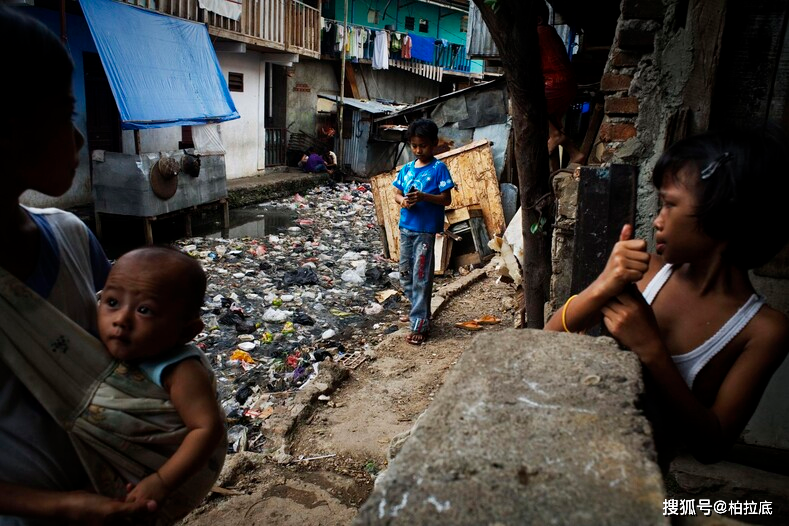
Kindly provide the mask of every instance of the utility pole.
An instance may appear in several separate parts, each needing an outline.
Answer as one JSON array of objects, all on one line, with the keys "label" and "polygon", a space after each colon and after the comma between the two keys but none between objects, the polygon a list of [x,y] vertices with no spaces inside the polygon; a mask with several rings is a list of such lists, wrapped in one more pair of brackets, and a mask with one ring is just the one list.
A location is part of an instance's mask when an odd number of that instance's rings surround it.
[{"label": "utility pole", "polygon": [[341,64],[340,87],[340,93],[338,111],[338,127],[339,135],[338,164],[341,170],[344,164],[344,151],[343,128],[344,96],[345,70],[346,60],[345,43],[348,38],[348,0],[344,0],[344,37],[341,43]]}]

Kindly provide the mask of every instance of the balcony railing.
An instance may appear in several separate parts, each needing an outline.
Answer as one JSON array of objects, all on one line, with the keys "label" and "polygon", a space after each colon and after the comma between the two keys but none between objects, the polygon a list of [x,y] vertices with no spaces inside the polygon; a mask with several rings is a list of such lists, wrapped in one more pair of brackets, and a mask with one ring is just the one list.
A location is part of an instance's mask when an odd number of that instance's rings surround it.
[{"label": "balcony railing", "polygon": [[[466,48],[465,44],[445,43],[441,40],[436,40],[433,61],[429,62],[411,58],[402,58],[401,51],[389,52],[390,64],[402,68],[433,78],[434,74],[432,70],[438,71],[439,75],[433,80],[440,80],[441,70],[454,72],[471,73],[471,60],[466,57]],[[362,56],[346,58],[361,60],[371,60],[374,53],[375,38],[371,35],[366,41],[362,48],[363,52]],[[335,44],[336,38],[329,38],[324,40],[321,54],[340,58],[340,52]],[[428,72],[420,73],[420,66],[428,66],[433,67]],[[365,28],[374,31],[378,30],[374,28]]]},{"label": "balcony railing", "polygon": [[210,34],[274,50],[279,50],[319,58],[320,54],[320,14],[318,10],[297,0],[241,0],[242,10],[240,20],[235,20],[201,8],[197,0],[121,0],[127,3],[153,10],[165,14],[207,24]]}]

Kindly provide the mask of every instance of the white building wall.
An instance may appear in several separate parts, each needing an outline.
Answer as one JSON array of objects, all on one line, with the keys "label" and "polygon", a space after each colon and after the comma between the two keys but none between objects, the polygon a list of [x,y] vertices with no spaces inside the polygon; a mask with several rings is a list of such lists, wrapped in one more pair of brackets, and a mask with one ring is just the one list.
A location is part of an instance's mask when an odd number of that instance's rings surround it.
[{"label": "white building wall", "polygon": [[261,75],[261,61],[258,53],[250,52],[244,54],[219,52],[217,54],[222,72],[227,80],[229,72],[242,73],[244,77],[244,92],[229,92],[240,115],[240,119],[219,123],[219,130],[226,152],[225,160],[228,179],[257,175],[259,150],[264,149],[264,125],[259,116],[259,111],[264,102],[261,95],[264,91],[260,88],[265,79]]}]

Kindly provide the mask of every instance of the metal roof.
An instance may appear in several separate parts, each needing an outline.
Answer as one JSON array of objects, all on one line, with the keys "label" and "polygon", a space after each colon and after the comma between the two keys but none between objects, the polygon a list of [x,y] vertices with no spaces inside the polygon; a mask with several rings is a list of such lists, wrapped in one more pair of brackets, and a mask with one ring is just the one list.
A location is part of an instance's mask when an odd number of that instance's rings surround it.
[{"label": "metal roof", "polygon": [[503,76],[499,78],[472,86],[446,94],[415,104],[405,107],[394,113],[374,119],[374,122],[377,122],[424,108],[434,106],[446,100],[466,93],[472,91],[480,90],[493,87],[498,83],[503,84],[505,80]]},{"label": "metal roof", "polygon": [[[407,105],[394,103],[395,104],[383,103],[375,100],[359,99],[346,97],[342,100],[344,105],[349,106],[374,114],[390,114],[407,107]],[[318,93],[318,97],[330,100],[335,102],[339,102],[339,95]]]}]

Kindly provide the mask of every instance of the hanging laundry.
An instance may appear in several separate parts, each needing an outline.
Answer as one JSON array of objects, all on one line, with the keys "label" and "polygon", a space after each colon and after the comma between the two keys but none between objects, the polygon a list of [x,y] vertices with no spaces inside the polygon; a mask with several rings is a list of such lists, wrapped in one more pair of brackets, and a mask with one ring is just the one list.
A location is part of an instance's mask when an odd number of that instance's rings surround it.
[{"label": "hanging laundry", "polygon": [[336,52],[340,52],[344,49],[345,35],[345,27],[341,24],[337,23],[336,26],[335,49]]},{"label": "hanging laundry", "polygon": [[394,32],[390,36],[390,43],[389,50],[391,55],[397,55],[400,51],[402,46],[401,39],[401,34]]},{"label": "hanging laundry", "polygon": [[356,43],[355,56],[358,58],[364,58],[364,53],[365,45],[368,36],[368,32],[365,28],[357,27],[356,30]]},{"label": "hanging laundry", "polygon": [[412,43],[411,55],[413,59],[421,60],[429,63],[433,63],[435,54],[435,39],[421,36],[411,33],[409,33]]},{"label": "hanging laundry", "polygon": [[407,35],[403,35],[401,53],[401,57],[404,59],[408,59],[412,58],[411,51],[412,46],[412,42],[410,36],[406,34]]},{"label": "hanging laundry", "polygon": [[373,33],[370,29],[364,28],[365,33],[364,58],[367,59],[372,59],[373,55],[374,47],[374,37]]},{"label": "hanging laundry", "polygon": [[357,38],[358,34],[357,27],[353,26],[349,26],[347,32],[347,37],[348,37],[346,49],[346,54],[347,58],[353,60],[358,58],[358,55],[356,54],[357,48]]},{"label": "hanging laundry", "polygon": [[373,56],[373,60],[372,69],[388,69],[389,65],[389,50],[388,33],[385,31],[377,31],[375,38],[375,46]]}]

